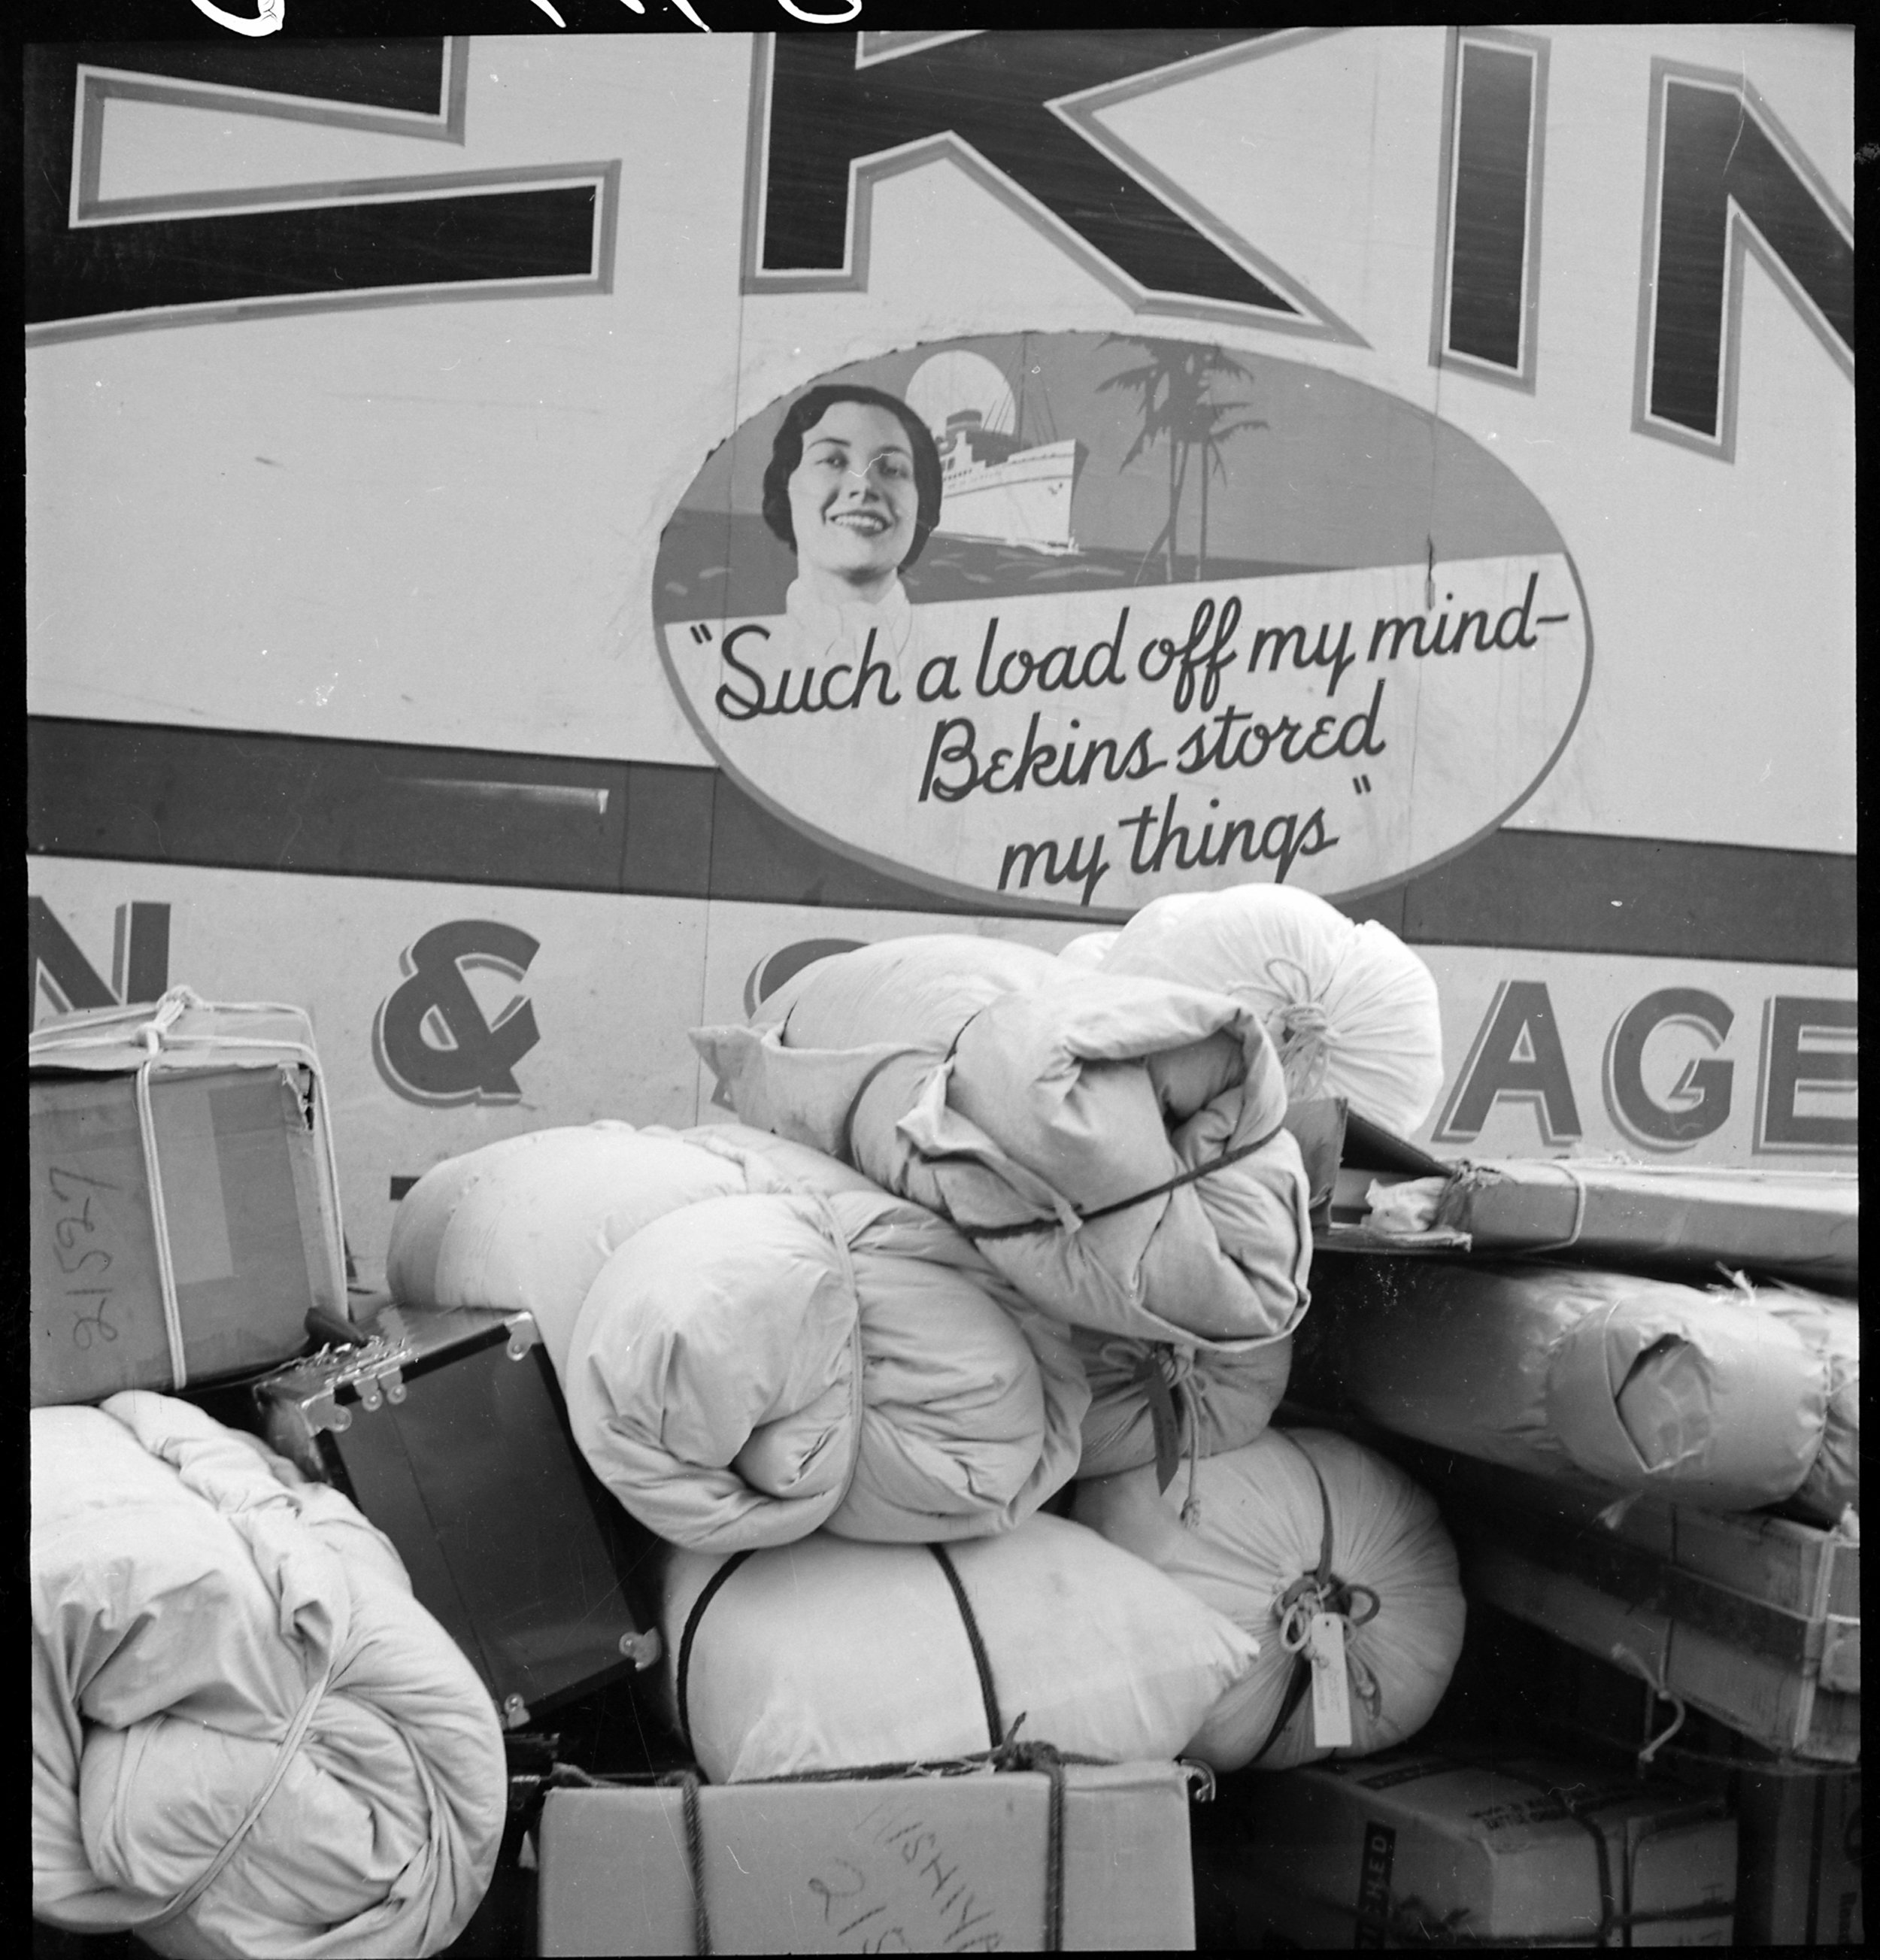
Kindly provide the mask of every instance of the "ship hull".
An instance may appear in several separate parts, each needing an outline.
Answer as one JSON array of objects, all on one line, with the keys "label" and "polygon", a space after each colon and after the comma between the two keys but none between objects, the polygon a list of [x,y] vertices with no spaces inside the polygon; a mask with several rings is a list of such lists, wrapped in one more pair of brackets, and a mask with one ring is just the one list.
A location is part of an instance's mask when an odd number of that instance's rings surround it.
[{"label": "ship hull", "polygon": [[998,463],[973,465],[948,476],[943,482],[942,509],[936,530],[941,533],[1052,552],[1069,552],[1076,550],[1070,527],[1078,444],[1071,438],[1021,451]]}]

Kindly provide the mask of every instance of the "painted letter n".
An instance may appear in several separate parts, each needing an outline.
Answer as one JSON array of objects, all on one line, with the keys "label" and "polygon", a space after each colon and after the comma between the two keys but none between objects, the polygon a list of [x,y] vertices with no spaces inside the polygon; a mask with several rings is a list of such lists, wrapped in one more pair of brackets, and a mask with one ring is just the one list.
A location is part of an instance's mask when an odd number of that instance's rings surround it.
[{"label": "painted letter n", "polygon": [[1854,374],[1853,221],[1850,214],[1746,77],[1659,61],[1653,62],[1633,425],[1636,431],[1732,460],[1739,369],[1744,258],[1752,253],[1851,382]]}]

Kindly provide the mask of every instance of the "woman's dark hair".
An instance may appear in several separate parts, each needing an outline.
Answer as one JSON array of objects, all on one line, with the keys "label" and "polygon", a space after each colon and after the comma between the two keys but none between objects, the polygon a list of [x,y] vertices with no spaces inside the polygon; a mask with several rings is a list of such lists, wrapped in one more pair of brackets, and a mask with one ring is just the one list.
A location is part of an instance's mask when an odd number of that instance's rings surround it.
[{"label": "woman's dark hair", "polygon": [[942,500],[942,470],[937,447],[931,432],[905,402],[886,392],[863,385],[835,383],[812,388],[791,405],[778,429],[762,482],[762,514],[769,529],[794,552],[796,546],[788,498],[787,481],[800,463],[805,437],[833,405],[848,400],[884,409],[897,417],[908,435],[912,453],[918,507],[913,543],[902,563],[902,569],[916,562],[939,518]]}]

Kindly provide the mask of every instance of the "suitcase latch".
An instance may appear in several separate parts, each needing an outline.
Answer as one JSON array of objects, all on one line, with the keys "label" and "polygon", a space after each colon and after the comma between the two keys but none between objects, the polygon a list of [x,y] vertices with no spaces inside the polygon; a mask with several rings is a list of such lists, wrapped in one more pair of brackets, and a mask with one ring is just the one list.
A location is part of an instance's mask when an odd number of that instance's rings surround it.
[{"label": "suitcase latch", "polygon": [[386,1402],[402,1403],[406,1393],[401,1370],[412,1353],[408,1341],[390,1341],[377,1335],[360,1345],[327,1348],[276,1378],[283,1387],[311,1389],[294,1397],[308,1432],[343,1432],[352,1425],[352,1411],[339,1398],[342,1391],[352,1387],[362,1409],[372,1413]]}]

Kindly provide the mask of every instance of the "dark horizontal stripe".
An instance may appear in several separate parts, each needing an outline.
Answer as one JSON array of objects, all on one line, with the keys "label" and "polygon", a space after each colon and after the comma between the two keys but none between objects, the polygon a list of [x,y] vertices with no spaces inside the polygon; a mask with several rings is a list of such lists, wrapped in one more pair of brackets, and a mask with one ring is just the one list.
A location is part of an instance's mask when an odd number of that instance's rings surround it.
[{"label": "dark horizontal stripe", "polygon": [[29,237],[26,287],[29,324],[142,309],[367,291],[389,288],[585,275],[592,271],[597,191],[592,184],[148,221]]},{"label": "dark horizontal stripe", "polygon": [[1847,967],[1856,964],[1857,861],[1850,855],[1680,841],[1506,829],[1492,834],[1461,856],[1392,890],[1344,907],[1355,916],[1376,916],[1408,941]]},{"label": "dark horizontal stripe", "polygon": [[[767,812],[717,769],[36,716],[28,720],[28,845],[33,853],[73,858],[937,914],[1062,918],[1062,912],[986,899],[953,899],[867,868],[819,845]],[[1408,942],[1838,966],[1856,963],[1855,859],[1825,854],[1536,831],[1501,830],[1442,867],[1342,908],[1354,917],[1379,918]]]}]

